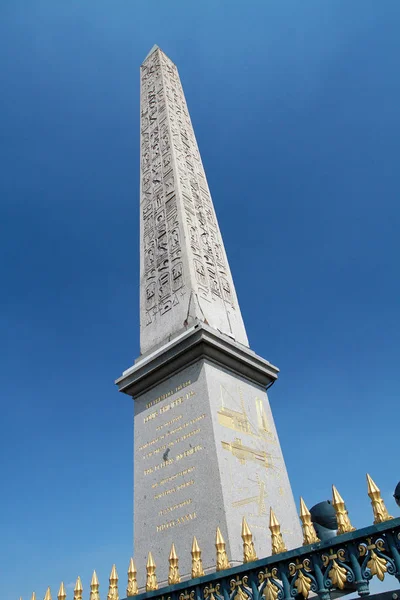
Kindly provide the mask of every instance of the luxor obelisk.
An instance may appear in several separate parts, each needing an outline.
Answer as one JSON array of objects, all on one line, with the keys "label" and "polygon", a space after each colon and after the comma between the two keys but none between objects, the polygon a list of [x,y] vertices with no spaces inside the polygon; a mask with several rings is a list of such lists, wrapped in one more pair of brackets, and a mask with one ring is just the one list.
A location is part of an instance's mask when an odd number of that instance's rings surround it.
[{"label": "luxor obelisk", "polygon": [[147,553],[151,551],[156,563],[159,582],[166,582],[168,574],[168,556],[173,541],[180,559],[181,576],[190,576],[192,539],[195,535],[202,552],[205,571],[215,568],[215,531],[220,526],[232,566],[242,561],[241,521],[244,515],[252,531],[259,558],[271,552],[268,526],[270,505],[278,516],[287,548],[301,546],[299,521],[266,390],[277,378],[278,369],[249,349],[247,336],[205,174],[176,66],[156,45],[141,65],[140,306],[140,328],[141,356],[117,381],[120,391],[134,397],[134,551],[140,586],[144,587]]}]

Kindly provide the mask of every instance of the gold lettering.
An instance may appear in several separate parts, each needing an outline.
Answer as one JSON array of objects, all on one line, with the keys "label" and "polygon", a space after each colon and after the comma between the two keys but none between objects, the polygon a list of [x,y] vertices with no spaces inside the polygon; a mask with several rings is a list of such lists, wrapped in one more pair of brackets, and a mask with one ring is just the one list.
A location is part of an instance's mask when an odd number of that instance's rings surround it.
[{"label": "gold lettering", "polygon": [[195,395],[195,391],[191,391],[184,396],[182,396],[174,400],[170,403],[162,407],[157,411],[155,411],[144,418],[144,423],[145,423],[170,410],[181,404],[187,399]]},{"label": "gold lettering", "polygon": [[150,414],[146,417],[144,419],[144,423],[146,423],[151,420],[155,418],[158,414],[158,412],[156,411]]},{"label": "gold lettering", "polygon": [[181,490],[189,486],[193,485],[195,482],[192,478],[192,480],[183,483],[176,487],[171,488],[162,492],[158,494],[154,495],[154,499],[156,500],[164,497]]},{"label": "gold lettering", "polygon": [[198,452],[199,451],[203,449],[204,448],[200,445],[196,445],[198,446],[193,447],[188,450],[187,450],[182,453],[177,455],[175,459],[177,461],[181,460],[186,457]]},{"label": "gold lettering", "polygon": [[186,500],[172,506],[171,506],[159,511],[159,516],[163,516],[175,510],[183,507],[192,503],[192,498],[191,500],[190,498]]},{"label": "gold lettering", "polygon": [[160,532],[178,525],[181,525],[189,521],[193,520],[197,518],[197,516],[196,512],[194,512],[184,515],[184,516],[160,525],[156,525],[156,532]]},{"label": "gold lettering", "polygon": [[[167,438],[168,436],[176,434],[190,426],[195,424],[206,417],[204,413],[203,414],[186,422],[172,430],[168,431],[161,435],[142,445],[138,449],[138,451],[142,451],[155,444]],[[167,426],[177,422],[182,419],[182,414],[155,429],[158,431]],[[179,438],[170,444],[172,445],[178,442]],[[182,441],[183,438],[179,440]],[[153,452],[156,453],[156,450]]]},{"label": "gold lettering", "polygon": [[191,384],[190,380],[179,385],[174,389],[176,390],[171,390],[164,394],[151,401],[146,404],[146,409],[147,409],[161,402],[175,393],[176,393],[182,389],[183,389]]},{"label": "gold lettering", "polygon": [[[202,429],[198,428],[186,434],[159,447],[148,453],[143,455],[143,459],[150,458],[154,455],[155,455],[165,450],[167,447],[170,448],[179,443],[186,440],[194,435],[198,434],[201,430]],[[165,436],[160,436],[163,437]]]},{"label": "gold lettering", "polygon": [[179,477],[181,477],[191,473],[195,470],[195,466],[192,466],[169,477],[163,479],[159,482],[153,484],[152,487],[153,489],[166,483],[173,481]]},{"label": "gold lettering", "polygon": [[[182,420],[183,415],[180,415],[178,416],[162,425],[161,425],[156,428],[156,431],[160,431],[160,430],[173,424],[174,423],[178,422],[181,418]],[[169,431],[168,433],[170,433]]]}]

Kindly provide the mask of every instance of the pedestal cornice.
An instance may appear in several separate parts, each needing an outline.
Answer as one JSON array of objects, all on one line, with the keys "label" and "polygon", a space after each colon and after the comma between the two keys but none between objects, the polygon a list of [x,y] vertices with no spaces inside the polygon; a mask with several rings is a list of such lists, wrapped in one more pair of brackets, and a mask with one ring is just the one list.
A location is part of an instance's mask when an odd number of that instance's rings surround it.
[{"label": "pedestal cornice", "polygon": [[136,361],[135,365],[128,369],[116,381],[119,391],[134,397],[143,393],[180,370],[201,359],[210,361],[263,387],[269,386],[277,379],[279,369],[246,347],[231,340],[226,336],[220,334],[204,324],[199,323],[177,336],[171,341]]}]

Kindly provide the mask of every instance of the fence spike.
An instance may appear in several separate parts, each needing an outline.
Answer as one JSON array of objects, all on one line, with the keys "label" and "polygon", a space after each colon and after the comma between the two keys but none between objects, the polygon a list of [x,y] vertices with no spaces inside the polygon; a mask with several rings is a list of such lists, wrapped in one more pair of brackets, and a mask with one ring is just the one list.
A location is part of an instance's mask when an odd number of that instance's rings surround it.
[{"label": "fence spike", "polygon": [[58,594],[57,596],[58,600],[65,600],[67,595],[66,592],[65,587],[63,582],[62,581],[59,589]]},{"label": "fence spike", "polygon": [[171,585],[175,584],[180,583],[181,580],[179,572],[179,567],[178,565],[179,561],[174,544],[173,542],[171,548],[169,559],[169,565],[168,584]]},{"label": "fence spike", "polygon": [[191,552],[192,558],[192,566],[191,575],[192,579],[203,576],[205,575],[202,563],[201,552],[196,537],[194,537],[193,540]]},{"label": "fence spike", "polygon": [[226,553],[225,547],[226,545],[219,527],[217,527],[216,536],[216,540],[215,544],[217,556],[216,557],[216,570],[219,571],[229,569],[231,565],[230,565],[228,557]]},{"label": "fence spike", "polygon": [[94,569],[93,573],[90,586],[90,600],[100,600],[99,589],[99,583],[96,571]]},{"label": "fence spike", "polygon": [[271,532],[271,544],[272,554],[278,554],[287,551],[287,549],[284,543],[282,535],[280,529],[280,525],[274,512],[271,506],[270,509],[270,519],[269,528]]},{"label": "fence spike", "polygon": [[82,584],[80,577],[81,576],[78,576],[74,589],[74,600],[82,600],[83,589]]},{"label": "fence spike", "polygon": [[243,542],[243,562],[246,563],[251,562],[257,560],[256,552],[254,546],[252,534],[250,529],[244,516],[243,518],[242,523],[242,530],[241,535]]},{"label": "fence spike", "polygon": [[380,490],[367,472],[367,475],[368,495],[370,498],[374,516],[374,524],[380,523],[394,518],[389,514],[382,498]]},{"label": "fence spike", "polygon": [[333,504],[336,514],[338,526],[337,535],[340,535],[344,533],[354,531],[355,529],[352,525],[349,518],[348,513],[345,507],[345,504],[343,499],[340,495],[336,487],[333,484],[332,488],[333,500]]},{"label": "fence spike", "polygon": [[48,587],[45,594],[44,599],[45,600],[52,600],[50,587]]},{"label": "fence spike", "polygon": [[156,565],[153,558],[151,552],[149,552],[146,567],[147,576],[146,579],[146,591],[153,591],[158,589],[158,585],[156,575]]},{"label": "fence spike", "polygon": [[130,561],[128,569],[128,583],[126,591],[127,595],[127,597],[133,596],[138,594],[137,575],[137,570],[132,557]]},{"label": "fence spike", "polygon": [[311,515],[302,497],[300,497],[300,518],[302,522],[303,536],[303,545],[307,545],[319,542],[320,541],[316,533],[314,526],[312,522]]},{"label": "fence spike", "polygon": [[114,564],[111,571],[109,579],[109,587],[108,591],[107,600],[119,600],[118,583],[118,574],[116,569],[116,565]]}]

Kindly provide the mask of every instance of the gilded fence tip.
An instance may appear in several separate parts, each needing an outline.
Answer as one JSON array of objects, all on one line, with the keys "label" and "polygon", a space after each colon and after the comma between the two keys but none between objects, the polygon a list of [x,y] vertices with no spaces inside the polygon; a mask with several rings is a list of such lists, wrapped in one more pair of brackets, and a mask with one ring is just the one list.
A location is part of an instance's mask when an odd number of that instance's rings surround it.
[{"label": "gilded fence tip", "polygon": [[312,521],[310,512],[307,507],[302,497],[300,497],[300,518],[302,522],[303,536],[303,545],[307,545],[319,542],[320,541],[317,535]]},{"label": "gilded fence tip", "polygon": [[74,589],[74,600],[82,600],[83,589],[82,584],[80,577],[81,576],[78,576]]},{"label": "gilded fence tip", "polygon": [[216,559],[216,570],[219,571],[231,568],[226,552],[225,547],[226,545],[219,527],[217,527],[216,536],[216,540],[215,545],[217,554]]},{"label": "gilded fence tip", "polygon": [[194,537],[193,540],[191,552],[192,558],[192,566],[191,575],[192,579],[203,576],[205,575],[202,563],[201,552],[196,537]]},{"label": "gilded fence tip", "polygon": [[45,594],[44,599],[45,600],[52,600],[50,587],[48,587]]},{"label": "gilded fence tip", "polygon": [[146,591],[153,591],[158,589],[158,585],[156,575],[156,565],[152,555],[149,551],[146,567],[147,574],[146,583]]},{"label": "gilded fence tip", "polygon": [[282,535],[280,529],[280,525],[274,512],[271,506],[270,509],[270,517],[269,528],[271,532],[271,545],[272,555],[277,554],[288,551],[284,543]]},{"label": "gilded fence tip", "polygon": [[133,596],[138,594],[137,573],[136,565],[135,564],[132,557],[131,557],[128,569],[128,581],[127,590],[126,588],[127,597]]},{"label": "gilded fence tip", "polygon": [[99,591],[99,583],[96,571],[94,569],[92,576],[90,587],[90,600],[100,600]]},{"label": "gilded fence tip", "polygon": [[116,569],[116,565],[114,564],[111,571],[109,578],[109,586],[108,591],[107,600],[119,600],[118,583],[118,574]]},{"label": "gilded fence tip", "polygon": [[179,567],[178,565],[179,561],[174,544],[173,542],[171,548],[169,559],[169,565],[168,584],[171,585],[175,584],[180,583],[181,580],[179,572]]},{"label": "gilded fence tip", "polygon": [[243,542],[243,562],[246,563],[251,562],[257,560],[256,552],[254,546],[252,534],[250,529],[244,516],[243,518],[242,523],[242,531],[241,535]]},{"label": "gilded fence tip", "polygon": [[31,600],[36,600],[36,594],[34,591],[31,596]]},{"label": "gilded fence tip", "polygon": [[66,596],[66,592],[65,587],[63,582],[61,582],[59,590],[57,596],[58,600],[65,600],[67,595]]},{"label": "gilded fence tip", "polygon": [[345,507],[345,504],[343,499],[334,485],[332,486],[333,504],[336,514],[338,526],[337,535],[340,535],[344,533],[354,531],[355,529],[352,525],[349,518],[348,513]]},{"label": "gilded fence tip", "polygon": [[380,523],[389,520],[394,517],[390,516],[383,501],[380,490],[367,472],[367,475],[368,495],[370,498],[374,516],[374,524]]}]

